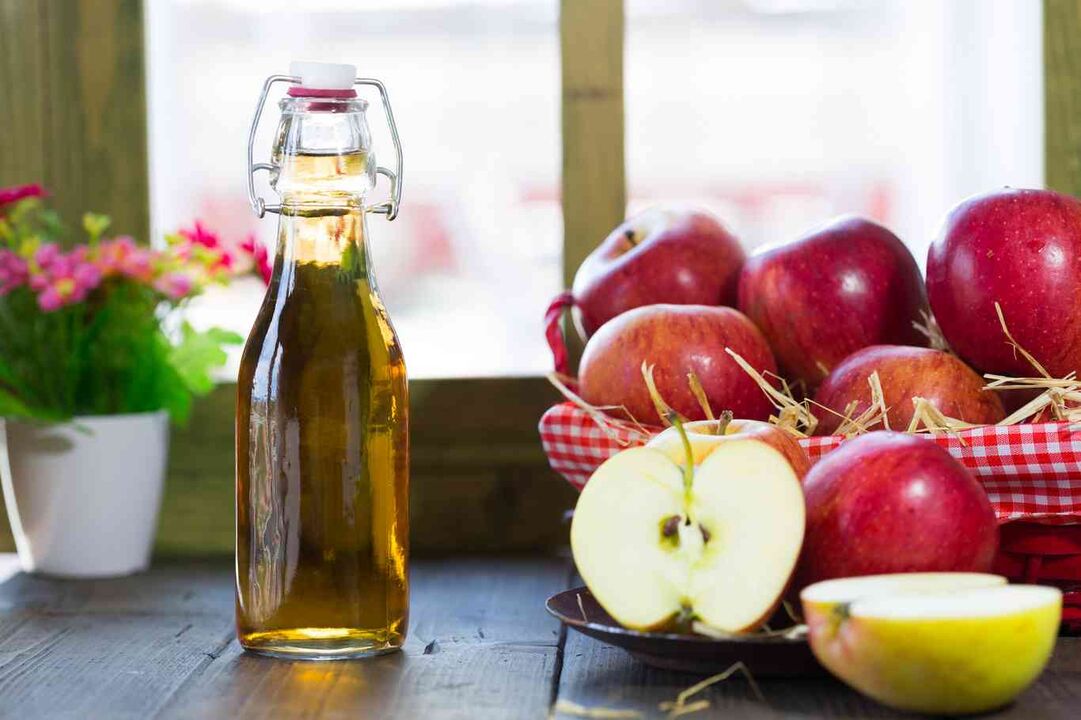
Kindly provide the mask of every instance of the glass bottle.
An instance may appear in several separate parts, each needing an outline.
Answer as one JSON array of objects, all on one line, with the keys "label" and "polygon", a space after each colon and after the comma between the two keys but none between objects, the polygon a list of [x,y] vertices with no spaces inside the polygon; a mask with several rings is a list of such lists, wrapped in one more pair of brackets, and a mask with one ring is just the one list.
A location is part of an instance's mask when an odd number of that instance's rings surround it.
[{"label": "glass bottle", "polygon": [[[294,62],[290,76],[273,76],[266,81],[249,137],[249,192],[254,211],[280,213],[276,258],[269,288],[245,347],[238,381],[236,519],[236,612],[238,641],[249,651],[295,658],[334,659],[381,653],[399,648],[405,638],[408,609],[408,407],[406,373],[399,342],[377,290],[368,249],[368,213],[397,214],[401,153],[385,90],[377,81],[356,80],[354,67]],[[365,114],[367,103],[355,95],[354,84],[379,88],[397,149],[398,173],[376,166]],[[263,104],[273,82],[288,81],[270,164],[252,165],[252,145]],[[267,169],[281,205],[267,205],[255,195],[251,174]],[[391,202],[366,206],[378,172],[391,178]]]}]

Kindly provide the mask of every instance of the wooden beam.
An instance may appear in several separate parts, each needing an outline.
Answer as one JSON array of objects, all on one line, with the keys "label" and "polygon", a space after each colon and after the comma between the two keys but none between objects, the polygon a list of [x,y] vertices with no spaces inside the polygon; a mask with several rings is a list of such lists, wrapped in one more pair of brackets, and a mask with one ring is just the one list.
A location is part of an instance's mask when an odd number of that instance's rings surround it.
[{"label": "wooden beam", "polygon": [[563,147],[562,170],[562,198],[564,218],[564,280],[568,288],[581,261],[624,217],[626,205],[624,154],[623,50],[624,16],[622,0],[561,0],[562,113]]},{"label": "wooden beam", "polygon": [[149,226],[146,114],[142,2],[138,0],[76,0],[61,2],[46,0],[0,0],[0,137],[0,186],[40,181],[52,192],[52,203],[71,227],[78,227],[84,212],[93,211],[112,216],[114,232],[148,240]]},{"label": "wooden beam", "polygon": [[1046,185],[1050,188],[1081,197],[1081,0],[1044,0],[1044,27],[1045,139]]}]

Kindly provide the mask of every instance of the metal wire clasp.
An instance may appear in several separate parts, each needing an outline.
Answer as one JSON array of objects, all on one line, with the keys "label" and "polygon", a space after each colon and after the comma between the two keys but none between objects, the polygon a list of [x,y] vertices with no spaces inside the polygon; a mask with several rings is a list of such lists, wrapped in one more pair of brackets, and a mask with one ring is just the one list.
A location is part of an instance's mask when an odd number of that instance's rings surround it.
[{"label": "metal wire clasp", "polygon": [[[396,218],[400,206],[403,170],[403,157],[398,130],[395,121],[387,92],[381,81],[371,78],[356,78],[353,85],[371,86],[378,89],[386,116],[395,151],[396,161],[396,171],[379,165],[376,170],[377,174],[387,177],[390,183],[390,200],[365,208],[367,212],[385,214],[390,222]],[[264,199],[256,195],[254,178],[257,171],[275,172],[280,168],[272,163],[254,163],[254,143],[260,119],[271,87],[277,82],[300,83],[301,77],[285,75],[271,75],[264,83],[250,128],[247,146],[248,188],[248,197],[250,205],[258,217],[263,218],[266,212],[281,213],[281,204],[267,204]]]}]

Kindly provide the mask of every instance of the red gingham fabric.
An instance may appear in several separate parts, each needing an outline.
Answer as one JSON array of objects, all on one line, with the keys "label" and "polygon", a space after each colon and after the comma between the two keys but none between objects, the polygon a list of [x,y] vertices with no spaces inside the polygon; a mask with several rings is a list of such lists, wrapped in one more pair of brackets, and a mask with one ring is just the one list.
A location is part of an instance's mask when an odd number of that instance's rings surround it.
[{"label": "red gingham fabric", "polygon": [[[1020,520],[1045,524],[1081,524],[1081,425],[1060,422],[1006,426],[985,426],[955,433],[934,433],[925,436],[941,445],[973,472],[985,488],[1001,523]],[[569,401],[552,407],[542,416],[539,427],[542,443],[552,468],[580,491],[598,466],[621,449],[645,443],[649,438],[629,423],[613,423],[615,439],[599,427],[589,415]],[[844,437],[810,437],[799,441],[813,462],[840,445]]]}]

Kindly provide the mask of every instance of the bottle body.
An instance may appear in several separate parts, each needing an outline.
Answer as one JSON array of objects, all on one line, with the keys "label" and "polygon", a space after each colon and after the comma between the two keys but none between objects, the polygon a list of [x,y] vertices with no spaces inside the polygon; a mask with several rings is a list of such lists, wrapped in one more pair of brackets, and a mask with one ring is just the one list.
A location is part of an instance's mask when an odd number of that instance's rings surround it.
[{"label": "bottle body", "polygon": [[[398,341],[377,291],[368,257],[366,216],[362,207],[345,196],[283,207],[274,273],[263,305],[244,351],[238,383],[237,430],[237,633],[243,647],[268,654],[316,658],[351,657],[396,649],[404,642],[408,613],[408,403],[405,366]],[[342,168],[341,159],[293,157],[295,167],[335,161]]]}]

